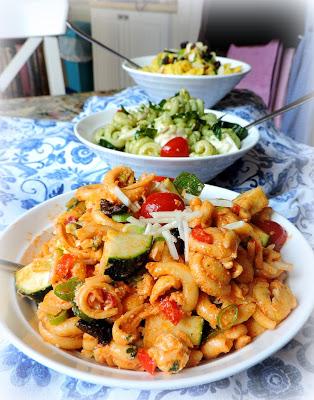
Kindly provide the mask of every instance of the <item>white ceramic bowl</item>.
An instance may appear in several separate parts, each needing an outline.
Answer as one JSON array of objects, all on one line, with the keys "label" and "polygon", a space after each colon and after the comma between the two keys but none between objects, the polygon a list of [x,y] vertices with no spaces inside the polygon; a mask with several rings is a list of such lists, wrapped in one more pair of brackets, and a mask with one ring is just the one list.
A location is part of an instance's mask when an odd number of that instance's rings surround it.
[{"label": "white ceramic bowl", "polygon": [[[251,69],[250,65],[240,61],[223,57],[216,57],[222,64],[231,63],[232,67],[242,66],[242,72],[226,75],[203,76],[189,75],[169,75],[157,73],[146,72],[135,68],[126,62],[122,62],[122,68],[131,76],[135,83],[142,87],[154,102],[159,102],[163,99],[173,96],[182,88],[186,89],[194,97],[203,99],[207,108],[214,105],[232,90]],[[149,65],[155,56],[146,56],[132,59],[136,63],[141,66]]]},{"label": "white ceramic bowl", "polygon": [[[136,155],[109,149],[100,146],[94,142],[94,134],[97,129],[111,122],[116,109],[110,109],[93,114],[84,118],[77,123],[74,129],[75,134],[79,140],[92,149],[104,160],[108,163],[111,168],[123,164],[130,165],[138,176],[144,172],[156,172],[160,175],[175,177],[182,171],[190,172],[195,174],[204,182],[209,181],[255,146],[259,139],[259,131],[255,128],[251,128],[247,137],[242,141],[241,148],[233,153],[201,157],[178,157],[174,158],[146,156]],[[244,127],[248,122],[236,116],[212,110],[206,110],[204,111],[213,113],[220,117],[224,115],[223,120],[234,122]]]},{"label": "white ceramic bowl", "polygon": [[[276,213],[273,219],[282,225],[288,232],[288,239],[282,250],[283,259],[293,264],[294,268],[289,274],[288,283],[298,300],[298,305],[288,317],[274,330],[267,331],[253,340],[249,345],[239,350],[192,368],[187,368],[177,374],[171,375],[159,373],[153,376],[143,372],[122,370],[101,365],[89,360],[80,358],[77,352],[64,351],[44,342],[38,332],[35,306],[32,302],[16,294],[13,274],[0,270],[0,280],[1,284],[0,297],[0,323],[12,343],[29,356],[50,368],[82,380],[108,386],[116,386],[121,388],[154,390],[173,389],[208,383],[220,379],[233,375],[261,361],[285,345],[298,331],[308,318],[313,307],[314,297],[313,285],[314,277],[314,256],[310,247],[299,231],[288,221]],[[30,245],[31,241],[44,232],[51,230],[53,219],[64,210],[67,200],[73,196],[72,192],[54,198],[28,211],[5,231],[0,238],[0,258],[19,262]],[[202,193],[202,198],[220,198],[231,199],[235,197],[236,193],[222,188],[206,185]],[[39,244],[38,240],[34,241],[33,247]]]}]

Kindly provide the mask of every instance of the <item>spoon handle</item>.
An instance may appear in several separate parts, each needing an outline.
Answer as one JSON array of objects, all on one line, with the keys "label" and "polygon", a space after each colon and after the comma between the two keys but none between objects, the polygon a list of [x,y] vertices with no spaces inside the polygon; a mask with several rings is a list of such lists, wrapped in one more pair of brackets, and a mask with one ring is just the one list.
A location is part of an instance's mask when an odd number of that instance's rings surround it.
[{"label": "spoon handle", "polygon": [[24,267],[24,265],[17,263],[6,260],[0,258],[0,270],[4,270],[10,272],[14,272],[19,269],[23,267]]},{"label": "spoon handle", "polygon": [[251,123],[245,126],[246,130],[254,126],[264,122],[275,117],[292,109],[314,98],[314,92],[310,92],[310,93],[298,99],[291,103],[290,103],[283,107]]},{"label": "spoon handle", "polygon": [[79,36],[88,42],[96,44],[101,47],[121,58],[125,60],[132,65],[137,68],[141,68],[141,66],[140,66],[130,59],[113,49],[100,42],[96,39],[87,34],[74,25],[70,22],[66,20],[66,25]]}]

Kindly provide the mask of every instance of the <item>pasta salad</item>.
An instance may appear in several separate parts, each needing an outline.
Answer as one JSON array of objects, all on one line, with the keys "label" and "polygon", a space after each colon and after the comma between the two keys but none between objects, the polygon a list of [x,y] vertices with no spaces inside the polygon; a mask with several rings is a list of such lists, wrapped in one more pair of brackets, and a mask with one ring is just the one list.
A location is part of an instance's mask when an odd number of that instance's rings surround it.
[{"label": "pasta salad", "polygon": [[185,75],[226,75],[241,72],[241,66],[232,67],[230,63],[226,63],[222,64],[217,60],[215,52],[212,52],[206,45],[201,42],[185,42],[180,44],[180,50],[174,50],[166,49],[162,52],[156,55],[151,64],[142,68],[143,71],[166,74]]},{"label": "pasta salad", "polygon": [[94,139],[97,144],[104,147],[143,156],[180,157],[200,157],[230,153],[240,150],[241,142],[248,134],[247,130],[239,125],[218,119],[214,113],[205,113],[203,100],[191,97],[186,90],[182,89],[174,96],[157,104],[142,105],[136,110],[126,110],[123,106],[116,112],[111,123],[98,129],[95,133]]},{"label": "pasta salad", "polygon": [[285,230],[271,219],[272,210],[262,189],[258,187],[239,195],[232,201],[220,199],[202,199],[203,184],[195,176],[185,172],[174,179],[148,174],[136,180],[132,168],[120,166],[108,172],[101,183],[80,187],[56,221],[54,234],[31,263],[16,272],[16,289],[21,295],[30,297],[38,303],[37,313],[39,333],[45,341],[62,349],[80,351],[83,356],[108,366],[131,370],[174,374],[186,368],[242,348],[267,329],[275,329],[298,304],[295,297],[285,282],[288,271],[293,267],[282,260],[280,251],[287,238]]}]

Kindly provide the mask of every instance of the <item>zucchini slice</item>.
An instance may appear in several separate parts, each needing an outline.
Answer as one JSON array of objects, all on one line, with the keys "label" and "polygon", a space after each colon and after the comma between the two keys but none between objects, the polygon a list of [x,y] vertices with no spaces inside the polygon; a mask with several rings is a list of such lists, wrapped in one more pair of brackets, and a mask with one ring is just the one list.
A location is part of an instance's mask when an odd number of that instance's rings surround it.
[{"label": "zucchini slice", "polygon": [[51,263],[51,259],[45,258],[35,260],[31,263],[20,269],[15,273],[15,282],[17,291],[21,294],[28,297],[37,302],[41,302],[46,294],[52,289],[50,278]]},{"label": "zucchini slice", "polygon": [[105,250],[107,253],[108,261],[105,273],[110,276],[114,280],[126,280],[137,272],[147,261],[149,252],[152,245],[152,236],[129,232],[122,232],[110,231],[107,235]]},{"label": "zucchini slice", "polygon": [[177,325],[172,324],[171,322],[158,315],[146,318],[144,333],[144,347],[147,348],[153,346],[157,336],[163,333],[171,333],[175,334],[176,332],[181,331],[187,334],[190,338],[194,346],[195,345],[200,345],[201,344],[204,321],[203,317],[197,316],[192,316],[183,318]]},{"label": "zucchini slice", "polygon": [[261,241],[262,246],[265,247],[266,247],[269,241],[270,235],[265,232],[261,229],[255,225],[251,224],[252,227],[255,233],[257,234]]}]

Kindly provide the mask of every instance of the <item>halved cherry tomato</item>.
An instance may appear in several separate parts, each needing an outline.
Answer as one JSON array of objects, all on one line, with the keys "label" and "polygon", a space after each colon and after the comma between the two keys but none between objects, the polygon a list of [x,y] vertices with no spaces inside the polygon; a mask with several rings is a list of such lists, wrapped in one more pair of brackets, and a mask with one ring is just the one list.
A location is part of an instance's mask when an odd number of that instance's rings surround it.
[{"label": "halved cherry tomato", "polygon": [[140,363],[143,368],[148,372],[153,375],[155,373],[156,365],[155,361],[149,356],[147,352],[144,348],[140,348],[139,350],[138,348],[137,356]]},{"label": "halved cherry tomato", "polygon": [[281,225],[274,221],[268,220],[264,220],[266,221],[258,221],[257,226],[270,236],[269,241],[270,244],[274,244],[275,245],[275,249],[276,251],[280,251],[282,247],[285,243],[287,239],[288,235],[284,228]]},{"label": "halved cherry tomato", "polygon": [[177,325],[183,317],[184,313],[181,307],[173,300],[171,300],[167,297],[166,297],[159,301],[159,307],[162,312],[168,320],[169,320],[175,325]]},{"label": "halved cherry tomato", "polygon": [[165,180],[166,179],[171,179],[169,180],[174,181],[174,178],[162,176],[155,176],[153,180],[153,182],[161,182]]},{"label": "halved cherry tomato", "polygon": [[189,155],[189,148],[188,143],[186,139],[182,137],[175,137],[167,142],[161,149],[160,156],[165,157],[188,157]]},{"label": "halved cherry tomato", "polygon": [[66,280],[72,277],[72,269],[75,261],[75,257],[73,255],[69,254],[63,254],[59,260],[58,261],[56,266],[55,277],[58,281],[61,280]]},{"label": "halved cherry tomato", "polygon": [[208,244],[212,244],[213,242],[213,237],[212,235],[207,233],[203,228],[200,227],[196,227],[192,229],[191,233],[193,238],[201,242],[207,243]]},{"label": "halved cherry tomato", "polygon": [[143,203],[139,212],[140,216],[147,218],[151,218],[151,212],[166,211],[183,210],[185,209],[185,205],[183,201],[180,196],[174,193],[166,192],[156,192],[149,195],[146,199],[144,203]]}]

